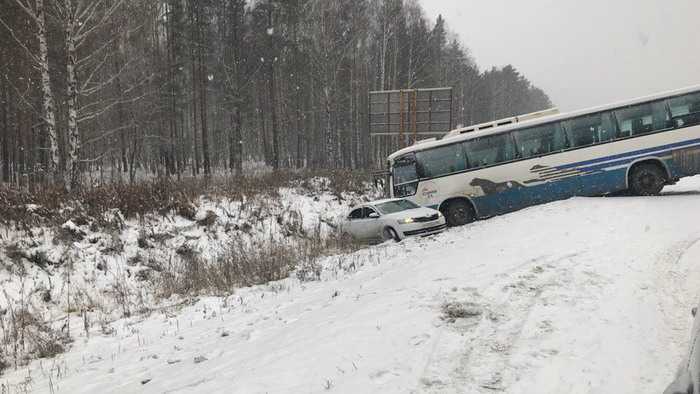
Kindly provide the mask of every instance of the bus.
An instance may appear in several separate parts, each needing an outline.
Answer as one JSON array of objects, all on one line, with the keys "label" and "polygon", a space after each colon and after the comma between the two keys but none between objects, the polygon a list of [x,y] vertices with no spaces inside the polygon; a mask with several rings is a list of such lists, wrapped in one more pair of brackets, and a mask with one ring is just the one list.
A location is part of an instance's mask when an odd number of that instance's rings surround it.
[{"label": "bus", "polygon": [[546,110],[543,116],[533,116],[494,122],[484,127],[471,127],[455,130],[440,139],[424,140],[394,153],[388,157],[390,195],[394,198],[406,198],[417,204],[441,210],[450,226],[462,225],[478,219],[504,214],[530,206],[578,196],[597,196],[626,191],[639,196],[658,195],[664,186],[677,182],[680,178],[700,174],[700,85],[688,88],[570,113],[556,114]]}]

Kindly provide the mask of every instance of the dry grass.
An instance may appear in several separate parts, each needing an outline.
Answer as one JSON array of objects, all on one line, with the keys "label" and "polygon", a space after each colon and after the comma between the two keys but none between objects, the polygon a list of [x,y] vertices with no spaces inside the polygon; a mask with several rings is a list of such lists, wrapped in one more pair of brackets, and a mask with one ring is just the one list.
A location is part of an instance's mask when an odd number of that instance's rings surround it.
[{"label": "dry grass", "polygon": [[10,366],[6,360],[2,350],[0,348],[0,376],[2,375],[3,371],[9,367]]},{"label": "dry grass", "polygon": [[6,356],[14,361],[15,366],[24,365],[34,358],[51,358],[64,352],[70,340],[65,331],[55,329],[42,316],[34,314],[25,309],[9,309],[0,319],[0,328],[2,347],[0,351],[0,371],[9,365]]},{"label": "dry grass", "polygon": [[[276,196],[280,187],[300,187],[311,192],[328,191],[340,198],[347,192],[363,193],[370,175],[361,171],[331,170],[311,172],[305,171],[281,171],[252,177],[242,176],[221,177],[213,179],[193,178],[176,181],[167,179],[131,184],[121,184],[117,183],[85,188],[73,193],[69,193],[59,187],[46,187],[35,193],[0,186],[0,224],[14,224],[27,228],[40,224],[60,224],[71,218],[76,224],[97,223],[102,226],[114,225],[105,221],[103,214],[116,207],[127,219],[154,213],[166,214],[172,212],[192,220],[195,214],[195,203],[198,197],[205,194],[215,197],[223,197],[238,201],[247,196]],[[330,180],[327,184],[321,185],[321,191],[316,180],[321,177]]]},{"label": "dry grass", "polygon": [[160,291],[160,296],[167,298],[174,294],[183,295],[194,295],[205,294],[222,295],[229,294],[236,288],[258,285],[285,279],[295,272],[298,279],[304,281],[319,280],[321,272],[319,260],[326,256],[357,250],[362,246],[347,238],[334,236],[321,237],[316,234],[303,238],[297,238],[282,242],[272,239],[253,245],[247,245],[237,242],[230,245],[226,253],[213,261],[206,261],[190,248],[184,248],[178,253],[179,258],[169,263],[155,280]]}]

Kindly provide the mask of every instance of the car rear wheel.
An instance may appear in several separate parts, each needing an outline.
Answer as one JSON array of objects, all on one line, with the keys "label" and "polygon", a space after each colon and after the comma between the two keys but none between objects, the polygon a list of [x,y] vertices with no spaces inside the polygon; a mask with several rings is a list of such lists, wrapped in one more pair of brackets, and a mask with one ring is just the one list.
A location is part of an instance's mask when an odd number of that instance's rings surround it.
[{"label": "car rear wheel", "polygon": [[632,169],[629,179],[629,186],[630,190],[634,195],[641,196],[649,196],[658,195],[661,191],[666,183],[666,176],[663,170],[658,165],[652,164],[640,164]]},{"label": "car rear wheel", "polygon": [[448,226],[452,227],[457,226],[461,226],[474,221],[476,217],[474,210],[470,203],[464,200],[454,200],[447,203],[441,210],[447,222]]},{"label": "car rear wheel", "polygon": [[390,240],[394,240],[395,242],[399,242],[400,240],[396,232],[393,228],[389,227],[388,227],[383,230],[382,237],[383,241],[385,242]]}]

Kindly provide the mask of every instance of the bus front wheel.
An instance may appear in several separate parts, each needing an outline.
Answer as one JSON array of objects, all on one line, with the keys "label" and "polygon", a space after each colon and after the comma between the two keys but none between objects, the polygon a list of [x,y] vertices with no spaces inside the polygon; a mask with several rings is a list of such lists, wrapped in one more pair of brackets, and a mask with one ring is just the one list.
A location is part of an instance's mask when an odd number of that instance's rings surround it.
[{"label": "bus front wheel", "polygon": [[629,186],[630,190],[634,195],[641,196],[649,196],[658,195],[661,191],[666,183],[666,175],[662,168],[655,164],[647,163],[646,163],[635,166],[631,171],[629,181]]},{"label": "bus front wheel", "polygon": [[470,203],[464,200],[452,200],[445,204],[441,210],[449,226],[451,227],[464,225],[474,221],[476,217],[474,210]]}]

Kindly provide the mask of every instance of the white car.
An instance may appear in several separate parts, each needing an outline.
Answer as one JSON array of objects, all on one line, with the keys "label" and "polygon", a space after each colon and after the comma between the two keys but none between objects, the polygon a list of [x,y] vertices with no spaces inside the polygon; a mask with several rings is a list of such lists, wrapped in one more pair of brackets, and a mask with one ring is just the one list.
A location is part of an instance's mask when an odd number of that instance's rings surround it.
[{"label": "white car", "polygon": [[342,233],[347,234],[360,241],[381,242],[392,239],[398,241],[410,236],[420,235],[425,236],[441,232],[445,230],[447,226],[444,216],[437,210],[429,208],[421,207],[406,199],[387,199],[364,204],[351,210],[342,223],[341,228]]}]

